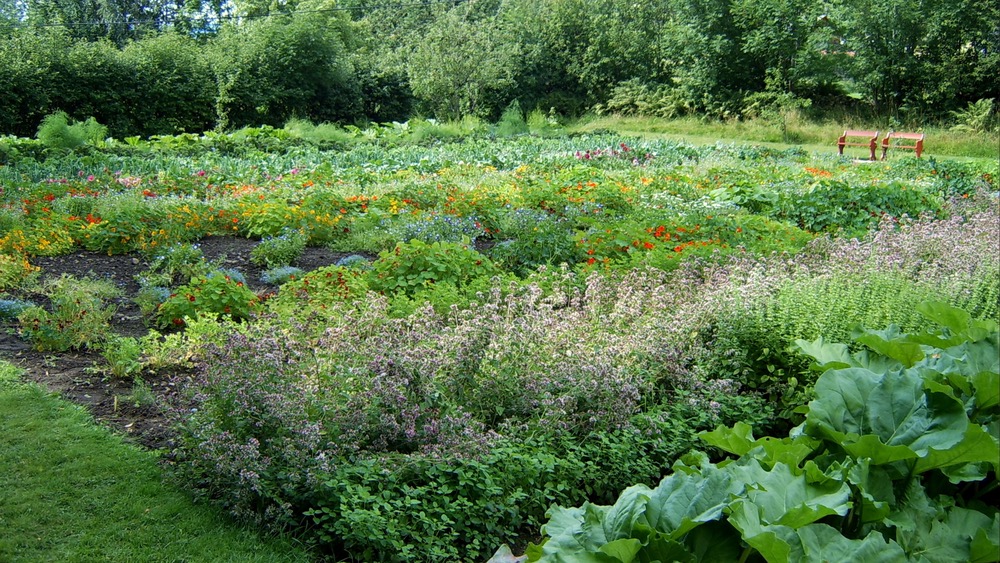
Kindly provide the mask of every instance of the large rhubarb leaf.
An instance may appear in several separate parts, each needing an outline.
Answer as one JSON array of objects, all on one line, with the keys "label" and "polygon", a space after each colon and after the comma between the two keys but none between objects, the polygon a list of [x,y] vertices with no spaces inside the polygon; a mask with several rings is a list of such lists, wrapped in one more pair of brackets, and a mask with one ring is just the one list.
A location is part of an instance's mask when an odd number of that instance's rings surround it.
[{"label": "large rhubarb leaf", "polygon": [[729,520],[741,533],[744,541],[759,552],[768,562],[781,563],[810,563],[818,561],[849,561],[853,563],[897,563],[905,560],[905,555],[899,545],[891,541],[886,541],[878,532],[872,532],[862,540],[853,540],[845,537],[834,528],[825,524],[815,523],[796,529],[782,525],[769,525],[762,522],[753,504],[740,500],[733,503],[733,511]]},{"label": "large rhubarb leaf", "polygon": [[734,479],[729,467],[721,469],[711,464],[702,466],[700,473],[689,474],[677,472],[663,479],[659,485],[651,491],[641,521],[650,530],[666,534],[672,539],[678,539],[701,523],[713,521],[720,518],[723,510],[729,503],[732,496],[741,493],[745,484]]},{"label": "large rhubarb leaf", "polygon": [[[924,457],[918,459],[914,468],[914,473],[919,474],[933,469],[946,468],[955,468],[959,466],[984,462],[990,464],[996,469],[1000,464],[1000,448],[995,440],[983,427],[971,423],[967,428],[962,440],[957,444],[945,450],[930,449]],[[981,475],[970,480],[980,480],[985,475]],[[970,477],[977,474],[973,473]]]},{"label": "large rhubarb leaf", "polygon": [[903,367],[909,368],[925,357],[925,353],[919,344],[903,340],[903,335],[894,324],[884,331],[867,330],[862,334],[855,337],[856,341],[866,346],[877,353],[900,362]]},{"label": "large rhubarb leaf", "polygon": [[734,473],[747,483],[745,497],[754,504],[759,511],[761,521],[770,524],[784,525],[794,529],[804,526],[827,516],[835,515],[844,516],[850,508],[850,489],[847,483],[831,480],[821,483],[810,483],[804,474],[796,474],[786,465],[779,463],[767,472],[756,459],[750,458],[745,464],[733,468]]},{"label": "large rhubarb leaf", "polygon": [[699,437],[708,444],[735,455],[740,456],[753,453],[755,458],[770,467],[779,462],[791,466],[797,466],[810,455],[814,452],[819,442],[807,436],[800,436],[780,439],[772,437],[754,438],[750,426],[742,422],[738,422],[731,428],[721,426],[712,431],[704,431],[699,433]]},{"label": "large rhubarb leaf", "polygon": [[968,422],[964,406],[953,398],[940,393],[925,393],[922,379],[912,369],[878,374],[862,368],[848,368],[828,371],[819,377],[815,386],[817,398],[810,403],[805,426],[807,432],[839,443],[854,456],[871,458],[881,463],[927,455],[929,449],[947,449],[960,442],[964,437]]}]

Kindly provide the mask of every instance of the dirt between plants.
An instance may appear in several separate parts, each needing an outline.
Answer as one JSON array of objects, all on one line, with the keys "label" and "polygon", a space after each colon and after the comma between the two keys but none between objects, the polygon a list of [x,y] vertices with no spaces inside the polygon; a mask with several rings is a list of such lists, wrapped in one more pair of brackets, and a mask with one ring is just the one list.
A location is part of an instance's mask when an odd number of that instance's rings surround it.
[{"label": "dirt between plants", "polygon": [[[89,410],[97,421],[122,434],[129,441],[151,449],[168,449],[172,447],[174,434],[163,406],[176,401],[178,381],[188,374],[177,372],[145,372],[141,375],[157,401],[132,401],[133,380],[110,377],[101,367],[106,363],[99,353],[87,351],[73,351],[61,353],[35,351],[29,342],[18,335],[16,324],[0,325],[0,358],[21,367],[26,373],[26,378]],[[109,255],[98,253],[82,251],[56,257],[38,257],[30,262],[40,268],[42,279],[57,278],[64,274],[109,280],[122,290],[122,296],[114,301],[117,306],[111,329],[118,335],[140,337],[148,333],[138,306],[132,301],[140,287],[135,276],[148,270],[148,263],[139,255]],[[197,243],[208,261],[218,261],[222,267],[239,270],[246,278],[247,286],[258,293],[277,289],[260,281],[262,269],[249,262],[250,253],[257,241],[236,237],[212,236]],[[307,271],[333,264],[349,254],[335,252],[322,248],[308,248],[293,265]],[[16,295],[40,303],[46,301],[38,295]]]}]

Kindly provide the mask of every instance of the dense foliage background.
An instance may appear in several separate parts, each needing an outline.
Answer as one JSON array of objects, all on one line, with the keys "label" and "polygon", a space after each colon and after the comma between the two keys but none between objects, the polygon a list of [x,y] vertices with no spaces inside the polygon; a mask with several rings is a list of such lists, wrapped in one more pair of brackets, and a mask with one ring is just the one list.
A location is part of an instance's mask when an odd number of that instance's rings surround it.
[{"label": "dense foliage background", "polygon": [[96,118],[116,138],[283,124],[292,117],[344,123],[403,121],[416,115],[453,119],[469,115],[496,120],[515,100],[522,109],[573,115],[590,111],[670,117],[692,113],[718,118],[757,117],[793,109],[862,116],[888,123],[962,122],[980,128],[997,114],[989,100],[998,97],[996,78],[1000,73],[1000,6],[987,0],[946,0],[913,4],[901,0],[810,2],[803,0],[654,0],[638,4],[621,0],[495,0],[386,3],[361,0],[291,0],[269,3],[256,0],[171,2],[51,0],[1,0],[0,19],[0,133],[33,136],[43,117],[61,110],[74,119]]}]

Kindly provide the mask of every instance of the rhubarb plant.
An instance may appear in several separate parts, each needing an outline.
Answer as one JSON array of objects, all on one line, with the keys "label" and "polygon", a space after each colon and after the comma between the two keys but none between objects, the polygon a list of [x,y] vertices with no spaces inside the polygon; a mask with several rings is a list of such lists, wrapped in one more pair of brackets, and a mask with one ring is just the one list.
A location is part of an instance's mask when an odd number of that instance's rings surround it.
[{"label": "rhubarb plant", "polygon": [[858,331],[856,348],[817,340],[797,343],[800,350],[813,358],[820,373],[803,422],[785,437],[754,437],[751,427],[742,423],[702,433],[703,442],[729,456],[713,463],[705,453],[691,452],[673,465],[673,471],[654,488],[639,484],[625,490],[613,506],[586,503],[575,508],[551,507],[540,545],[530,545],[520,561],[601,563],[730,561],[987,562],[1000,560],[1000,514],[997,509],[997,473],[1000,462],[1000,335],[996,322],[973,319],[968,313],[941,303],[923,303],[918,310],[941,326],[937,331],[906,335],[895,329]]}]

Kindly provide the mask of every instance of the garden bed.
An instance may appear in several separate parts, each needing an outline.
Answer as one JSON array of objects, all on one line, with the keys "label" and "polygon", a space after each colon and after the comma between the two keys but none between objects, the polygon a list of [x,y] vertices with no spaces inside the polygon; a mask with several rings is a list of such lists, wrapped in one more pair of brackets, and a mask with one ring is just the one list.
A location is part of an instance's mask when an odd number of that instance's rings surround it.
[{"label": "garden bed", "polygon": [[217,150],[200,150],[196,136],[109,146],[93,175],[71,156],[0,171],[9,188],[0,211],[0,275],[9,329],[0,347],[33,378],[89,404],[97,416],[152,447],[164,448],[175,480],[244,520],[296,532],[325,556],[371,560],[485,560],[501,543],[534,540],[550,506],[614,501],[621,489],[638,481],[654,485],[681,454],[698,445],[697,432],[740,422],[780,433],[800,422],[818,374],[793,346],[798,339],[848,341],[855,325],[921,332],[930,326],[913,304],[935,298],[987,321],[998,316],[996,166],[911,159],[862,168],[832,156],[740,146],[703,147],[602,136],[500,139],[398,146],[359,145],[337,152],[296,145],[287,152],[265,152],[254,145],[270,133],[263,131]]}]

